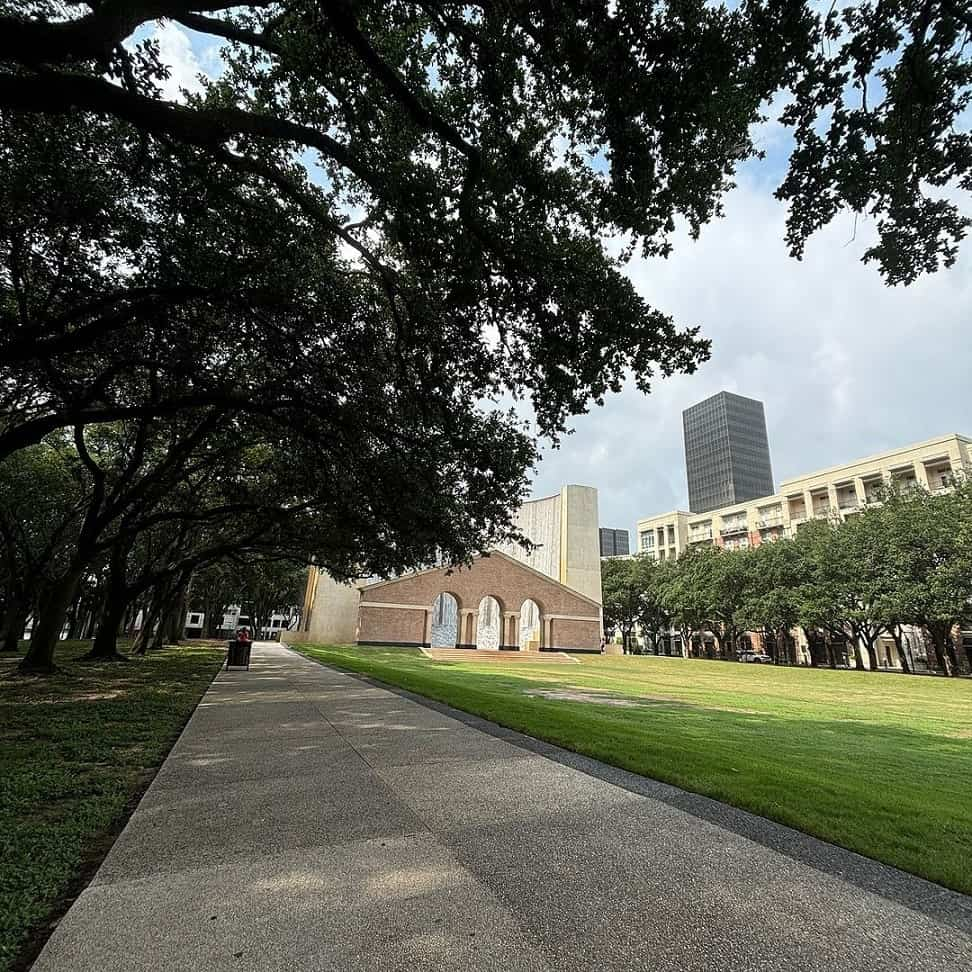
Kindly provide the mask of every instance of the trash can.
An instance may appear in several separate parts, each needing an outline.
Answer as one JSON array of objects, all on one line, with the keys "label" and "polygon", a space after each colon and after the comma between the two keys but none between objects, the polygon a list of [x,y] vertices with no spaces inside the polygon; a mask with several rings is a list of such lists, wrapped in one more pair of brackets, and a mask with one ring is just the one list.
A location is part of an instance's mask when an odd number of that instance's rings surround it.
[{"label": "trash can", "polygon": [[244,642],[237,640],[230,640],[228,643],[228,651],[226,665],[227,670],[231,667],[241,667],[248,670],[250,665],[250,658],[252,642],[248,641]]}]

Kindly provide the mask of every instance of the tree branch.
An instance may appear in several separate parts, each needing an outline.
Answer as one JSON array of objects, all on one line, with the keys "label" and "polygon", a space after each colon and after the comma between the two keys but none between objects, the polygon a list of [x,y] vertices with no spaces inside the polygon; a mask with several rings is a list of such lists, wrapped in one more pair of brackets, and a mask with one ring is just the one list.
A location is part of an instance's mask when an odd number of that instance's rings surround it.
[{"label": "tree branch", "polygon": [[322,6],[323,14],[340,36],[344,38],[366,66],[385,88],[396,98],[413,120],[422,128],[433,131],[471,160],[480,161],[480,151],[464,139],[459,132],[439,117],[412,92],[395,69],[385,62],[358,28],[352,12],[343,4]]},{"label": "tree branch", "polygon": [[315,148],[377,191],[381,189],[382,180],[377,173],[353,155],[348,148],[329,136],[312,128],[282,119],[230,107],[222,108],[208,107],[194,108],[130,92],[99,78],[72,72],[63,73],[44,71],[35,74],[0,74],[0,106],[28,112],[65,113],[75,108],[122,119],[140,130],[169,135],[184,143],[204,147],[224,146],[235,138],[245,135]]},{"label": "tree branch", "polygon": [[[104,58],[113,47],[132,34],[137,27],[146,22],[166,18],[176,19],[194,10],[221,10],[240,5],[233,2],[186,3],[173,0],[143,0],[139,2],[125,2],[121,0],[104,0],[90,13],[77,19],[64,22],[52,22],[7,16],[0,17],[0,58],[26,65],[53,64]],[[267,6],[272,0],[250,0],[249,6]]]},{"label": "tree branch", "polygon": [[198,32],[217,36],[246,45],[256,47],[274,55],[282,56],[285,50],[271,38],[266,32],[256,32],[239,27],[228,21],[190,13],[183,13],[172,17],[187,27]]}]

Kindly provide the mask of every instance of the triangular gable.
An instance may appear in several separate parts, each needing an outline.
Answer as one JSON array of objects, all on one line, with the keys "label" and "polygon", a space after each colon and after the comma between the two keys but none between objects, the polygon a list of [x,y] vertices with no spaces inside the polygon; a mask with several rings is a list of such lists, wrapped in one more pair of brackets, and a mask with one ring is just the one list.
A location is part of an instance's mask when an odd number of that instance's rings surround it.
[{"label": "triangular gable", "polygon": [[[519,569],[533,575],[554,586],[561,589],[599,609],[603,606],[588,596],[536,569],[499,550],[490,550],[487,558],[500,558],[504,559]],[[409,573],[396,578],[367,585],[359,589],[362,593],[408,581],[420,576],[436,571],[461,570],[462,566],[451,568],[443,565]],[[474,563],[488,555],[478,554],[472,558]]]}]

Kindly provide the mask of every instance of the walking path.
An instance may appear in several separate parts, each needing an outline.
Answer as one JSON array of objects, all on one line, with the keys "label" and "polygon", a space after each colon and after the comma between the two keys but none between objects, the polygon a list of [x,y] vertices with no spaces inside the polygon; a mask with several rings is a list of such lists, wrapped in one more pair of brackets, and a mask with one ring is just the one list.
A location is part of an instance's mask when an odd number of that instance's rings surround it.
[{"label": "walking path", "polygon": [[[516,743],[516,734],[483,732],[476,723],[306,660],[279,645],[256,645],[251,671],[224,672],[214,682],[98,873],[62,921],[33,968],[39,972],[111,972],[115,970],[480,970],[809,970],[950,970],[972,968],[972,901],[831,847],[819,868],[690,812],[574,767],[550,747]],[[862,888],[856,872],[885,875],[895,898]],[[910,894],[923,910],[902,903]]]}]

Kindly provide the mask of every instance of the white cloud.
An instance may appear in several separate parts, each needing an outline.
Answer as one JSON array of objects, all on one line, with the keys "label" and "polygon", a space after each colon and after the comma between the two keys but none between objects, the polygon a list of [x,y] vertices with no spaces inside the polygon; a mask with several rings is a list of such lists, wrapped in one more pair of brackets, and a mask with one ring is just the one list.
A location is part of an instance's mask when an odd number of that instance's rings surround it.
[{"label": "white cloud", "polygon": [[195,94],[203,90],[199,75],[216,76],[221,65],[215,47],[203,49],[201,56],[197,54],[186,31],[172,21],[164,21],[157,24],[151,36],[159,42],[161,62],[170,67],[170,76],[162,86],[163,98],[173,101],[184,101],[183,90]]},{"label": "white cloud", "polygon": [[906,443],[953,431],[972,434],[972,353],[969,346],[969,309],[972,305],[972,254],[967,244],[955,269],[922,279],[909,288],[886,288],[875,266],[859,263],[873,228],[859,224],[854,241],[853,217],[841,218],[811,241],[802,263],[788,257],[783,240],[785,212],[756,173],[746,176],[727,200],[727,217],[708,227],[697,244],[683,237],[669,261],[636,261],[628,270],[643,296],[686,327],[698,323],[713,343],[712,358],[697,374],[659,381],[647,398],[632,387],[574,423],[575,433],[541,462],[535,486],[536,496],[551,492],[566,481],[599,487],[601,523],[633,530],[635,518],[687,506],[680,412],[687,406],[724,388],[764,400],[775,481]]}]

